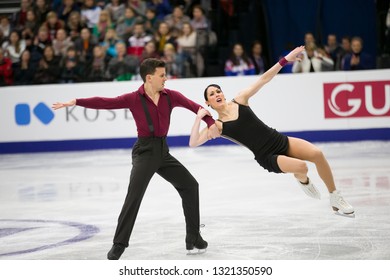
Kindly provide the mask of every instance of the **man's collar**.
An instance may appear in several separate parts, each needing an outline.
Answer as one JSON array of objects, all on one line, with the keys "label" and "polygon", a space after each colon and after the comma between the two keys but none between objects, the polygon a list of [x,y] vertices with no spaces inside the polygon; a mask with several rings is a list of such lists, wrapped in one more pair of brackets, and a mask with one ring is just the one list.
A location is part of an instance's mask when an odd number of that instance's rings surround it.
[{"label": "man's collar", "polygon": [[[143,84],[139,87],[138,92],[141,93],[143,95],[147,94],[146,93],[144,86],[144,84]],[[167,92],[165,88],[161,91],[160,90],[160,95],[161,93],[167,95]]]}]

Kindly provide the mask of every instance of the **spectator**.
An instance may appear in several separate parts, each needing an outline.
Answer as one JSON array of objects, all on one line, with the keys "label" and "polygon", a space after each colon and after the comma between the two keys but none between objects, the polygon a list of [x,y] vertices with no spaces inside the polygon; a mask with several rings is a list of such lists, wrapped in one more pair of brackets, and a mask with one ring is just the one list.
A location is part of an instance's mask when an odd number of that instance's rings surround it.
[{"label": "spectator", "polygon": [[173,44],[169,43],[168,43],[164,46],[164,50],[163,55],[161,58],[166,64],[166,74],[168,79],[172,79],[181,78],[182,68],[182,62],[181,58],[178,54],[177,56],[176,50]]},{"label": "spectator", "polygon": [[61,67],[60,82],[63,83],[77,83],[83,81],[83,65],[79,60],[77,56],[76,50],[72,47],[70,47],[67,51],[65,55],[63,57],[61,61]]},{"label": "spectator", "polygon": [[137,22],[135,25],[133,35],[129,38],[128,43],[127,53],[131,55],[134,55],[140,58],[143,50],[145,46],[148,41],[152,40],[152,36],[148,34],[144,31],[144,26],[142,22]]},{"label": "spectator", "polygon": [[143,17],[145,17],[146,13],[147,6],[146,2],[148,1],[138,0],[127,0],[126,5],[128,7],[134,10],[137,15]]},{"label": "spectator", "polygon": [[109,79],[107,72],[108,57],[104,54],[106,53],[103,47],[101,46],[95,46],[93,50],[93,57],[91,61],[86,70],[87,76],[87,81],[91,82],[95,82],[108,81]]},{"label": "spectator", "polygon": [[9,20],[7,16],[1,16],[0,21],[0,31],[1,31],[3,35],[3,39],[7,39],[9,37],[11,30],[11,25]]},{"label": "spectator", "polygon": [[301,61],[296,60],[293,65],[292,69],[293,73],[300,73],[317,72],[321,72],[326,69],[333,68],[333,60],[326,55],[325,51],[319,51],[314,43],[315,42],[309,42],[305,48],[306,51],[301,54]]},{"label": "spectator", "polygon": [[123,17],[125,13],[125,6],[122,2],[121,4],[121,0],[110,0],[112,1],[105,6],[105,10],[109,12],[110,17],[114,26],[117,26],[119,19]]},{"label": "spectator", "polygon": [[125,42],[127,42],[129,38],[133,33],[134,27],[137,20],[136,12],[132,9],[134,8],[126,7],[125,10],[124,16],[123,16],[118,20],[118,24],[116,28],[116,32],[121,39]]},{"label": "spectator", "polygon": [[36,66],[31,59],[31,55],[30,51],[26,49],[27,50],[24,50],[21,56],[20,62],[14,67],[14,84],[17,85],[29,85],[33,83],[36,69]]},{"label": "spectator", "polygon": [[343,68],[345,57],[346,55],[351,54],[352,50],[351,49],[351,38],[348,36],[343,36],[341,40],[341,49],[338,57],[337,60],[335,68],[337,70],[343,70]]},{"label": "spectator", "polygon": [[185,15],[182,7],[181,6],[177,6],[173,8],[173,12],[172,13],[165,16],[164,20],[168,25],[170,29],[173,36],[178,37],[182,29],[183,23],[186,22],[190,22],[191,19],[186,15]]},{"label": "spectator", "polygon": [[30,37],[34,37],[37,33],[39,29],[40,26],[37,20],[37,17],[33,9],[28,9],[27,12],[26,20],[24,29],[22,30],[23,38],[25,35],[25,33],[29,33]]},{"label": "spectator", "polygon": [[311,32],[307,32],[306,34],[305,32],[304,38],[305,46],[306,46],[312,43],[315,45],[316,45],[316,40],[313,33]]},{"label": "spectator", "polygon": [[334,67],[333,70],[336,70],[337,64],[338,58],[339,60],[340,53],[342,50],[341,46],[338,44],[337,37],[335,34],[329,34],[327,38],[327,43],[324,48],[327,53],[332,59],[334,63]]},{"label": "spectator", "polygon": [[81,31],[80,37],[76,39],[75,44],[75,48],[78,55],[83,63],[89,63],[92,58],[93,54],[93,49],[97,44],[96,40],[92,35],[89,29],[84,27]]},{"label": "spectator", "polygon": [[108,72],[112,80],[119,81],[133,80],[138,73],[138,69],[139,61],[137,57],[132,55],[126,55],[126,44],[123,42],[118,42],[116,45],[117,57],[111,58],[108,65]]},{"label": "spectator", "polygon": [[85,0],[83,6],[81,10],[81,18],[83,23],[91,30],[97,24],[99,20],[99,16],[101,11],[100,7],[96,5],[95,0]]},{"label": "spectator", "polygon": [[36,0],[35,3],[34,7],[34,11],[36,15],[39,27],[40,26],[47,20],[47,15],[50,11],[50,7],[49,6],[46,2],[46,0]]},{"label": "spectator", "polygon": [[65,24],[66,25],[71,14],[76,11],[76,12],[80,12],[80,8],[75,1],[76,0],[63,0],[57,10],[57,14],[59,19],[63,21]]},{"label": "spectator", "polygon": [[253,63],[244,50],[243,46],[239,43],[235,43],[233,47],[232,52],[230,56],[226,61],[225,63],[225,67],[224,71],[226,76],[235,76],[250,75],[254,75],[255,73],[255,68]]},{"label": "spectator", "polygon": [[162,56],[164,52],[164,48],[165,44],[169,43],[174,45],[175,47],[176,45],[176,38],[173,36],[172,35],[170,31],[169,26],[166,22],[160,22],[157,32],[155,33],[155,37],[154,37],[157,44],[157,49],[160,56]]},{"label": "spectator", "polygon": [[160,56],[157,51],[156,44],[157,43],[153,40],[151,40],[147,42],[145,46],[140,59],[140,63],[142,63],[145,59],[150,58],[154,58],[159,59],[160,57]]},{"label": "spectator", "polygon": [[11,59],[12,64],[19,63],[22,52],[26,49],[26,45],[24,40],[20,38],[19,32],[15,31],[12,31],[9,36],[9,40],[3,43],[2,47],[4,51],[4,54]]},{"label": "spectator", "polygon": [[371,55],[363,51],[363,39],[357,36],[351,39],[351,47],[352,53],[345,56],[343,67],[343,70],[363,70],[374,69],[375,67],[375,63]]},{"label": "spectator", "polygon": [[21,31],[25,27],[25,23],[27,18],[27,10],[31,8],[31,5],[30,0],[21,0],[20,3],[20,10],[16,11],[18,12],[13,13],[11,22],[14,29]]},{"label": "spectator", "polygon": [[204,10],[200,5],[195,5],[193,8],[192,13],[193,19],[192,17],[191,23],[192,27],[196,30],[198,29],[202,29],[209,30],[210,26],[207,18],[206,17]]},{"label": "spectator", "polygon": [[149,7],[146,11],[145,22],[144,21],[145,30],[147,33],[154,34],[157,32],[159,24],[160,24],[161,20],[158,19],[154,8]]},{"label": "spectator", "polygon": [[69,16],[68,21],[66,25],[66,30],[68,34],[72,41],[74,41],[80,36],[81,32],[82,29],[88,27],[82,21],[80,12],[76,11],[73,11]]},{"label": "spectator", "polygon": [[97,38],[98,42],[103,42],[104,39],[107,31],[109,29],[115,28],[111,21],[110,13],[106,10],[102,10],[99,15],[99,19],[96,25],[94,25],[92,29],[92,33],[95,38]]},{"label": "spectator", "polygon": [[39,62],[38,68],[34,79],[36,84],[51,84],[56,83],[59,81],[60,71],[61,71],[60,64],[60,58],[56,56],[55,56],[53,47],[51,46],[46,46],[43,53],[43,56]]},{"label": "spectator", "polygon": [[113,29],[109,29],[106,34],[104,41],[99,45],[103,47],[103,48],[107,57],[110,58],[115,57],[117,56],[116,45],[118,42],[122,41],[116,33],[117,32]]},{"label": "spectator", "polygon": [[58,17],[56,13],[52,11],[50,11],[47,15],[47,19],[42,26],[48,27],[47,28],[49,32],[49,37],[50,41],[53,41],[56,37],[57,30],[65,28],[65,24],[62,20],[58,19]]},{"label": "spectator", "polygon": [[60,56],[62,57],[66,55],[68,48],[74,46],[74,44],[71,39],[72,38],[68,37],[66,32],[65,29],[58,29],[56,36],[52,43],[54,51],[56,56]]},{"label": "spectator", "polygon": [[250,58],[254,64],[255,68],[255,73],[258,74],[262,74],[268,70],[269,69],[269,65],[268,61],[264,55],[263,54],[263,47],[261,42],[257,40],[255,40],[252,44],[251,52],[249,58],[250,56]]},{"label": "spectator", "polygon": [[172,8],[170,4],[169,0],[151,0],[147,2],[147,7],[149,8],[153,8],[156,12],[157,18],[160,20],[164,20],[164,18],[168,15],[172,13]]},{"label": "spectator", "polygon": [[182,70],[181,77],[202,77],[204,70],[204,60],[202,55],[198,52],[196,47],[197,45],[197,33],[193,29],[190,22],[185,22],[182,27],[181,34],[177,39],[177,50],[178,54],[181,58],[182,64]]},{"label": "spectator", "polygon": [[45,26],[41,26],[38,31],[38,32],[37,36],[35,36],[33,44],[29,47],[29,49],[31,53],[31,58],[34,63],[38,63],[42,57],[45,47],[51,45],[51,42],[49,38],[49,34],[47,29]]},{"label": "spectator", "polygon": [[13,84],[13,75],[12,62],[9,58],[4,56],[4,52],[2,48],[0,48],[0,86],[8,86]]},{"label": "spectator", "polygon": [[384,53],[390,54],[390,5],[389,7],[386,18],[386,25],[385,38],[384,49]]}]

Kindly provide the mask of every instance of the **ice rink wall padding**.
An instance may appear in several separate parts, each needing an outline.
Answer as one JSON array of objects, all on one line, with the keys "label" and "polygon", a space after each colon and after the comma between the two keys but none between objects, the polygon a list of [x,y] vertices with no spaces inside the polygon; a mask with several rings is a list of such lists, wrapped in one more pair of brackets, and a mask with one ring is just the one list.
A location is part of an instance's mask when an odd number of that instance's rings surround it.
[{"label": "ice rink wall padding", "polygon": [[[341,72],[331,72],[300,74],[280,74],[261,89],[259,93],[250,100],[250,105],[253,110],[264,122],[289,136],[298,137],[314,142],[329,142],[375,140],[390,140],[390,69],[378,70]],[[57,101],[67,101],[74,98],[82,97],[101,96],[112,97],[137,90],[142,81],[110,82],[57,85],[42,85],[0,88],[0,154],[35,152],[88,150],[98,149],[131,148],[137,137],[136,127],[129,110],[95,110],[75,107],[53,111],[50,105]],[[167,80],[165,87],[180,91],[189,98],[204,106],[203,93],[205,87],[211,83],[219,83],[227,99],[232,99],[241,90],[255,81],[257,76],[244,77],[222,77]],[[188,146],[188,139],[195,116],[193,113],[181,108],[175,108],[172,113],[171,124],[168,139],[170,146]],[[208,141],[208,145],[232,144],[226,138]],[[217,113],[210,110],[215,118]]]}]

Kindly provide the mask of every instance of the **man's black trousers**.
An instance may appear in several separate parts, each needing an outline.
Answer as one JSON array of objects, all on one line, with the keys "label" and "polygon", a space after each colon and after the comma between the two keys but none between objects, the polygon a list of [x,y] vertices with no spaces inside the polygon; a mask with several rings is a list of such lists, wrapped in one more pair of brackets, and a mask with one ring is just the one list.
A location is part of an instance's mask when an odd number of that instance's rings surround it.
[{"label": "man's black trousers", "polygon": [[200,221],[199,214],[199,198],[198,183],[195,179],[185,167],[169,153],[169,149],[167,145],[165,137],[148,137],[142,138],[140,137],[134,145],[132,152],[132,162],[133,166],[131,172],[127,195],[122,209],[118,219],[118,223],[113,243],[125,245],[127,248],[141,202],[147,187],[153,175],[156,173],[172,184],[179,193],[182,200],[182,205],[184,212],[187,233],[197,234],[199,231],[199,225]]}]

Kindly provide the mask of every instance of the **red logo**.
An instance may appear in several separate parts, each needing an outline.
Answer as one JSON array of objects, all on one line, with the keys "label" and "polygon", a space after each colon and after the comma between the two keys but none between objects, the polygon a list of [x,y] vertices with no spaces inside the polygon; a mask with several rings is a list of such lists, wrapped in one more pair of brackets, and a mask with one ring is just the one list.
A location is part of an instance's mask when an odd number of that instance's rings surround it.
[{"label": "red logo", "polygon": [[373,81],[371,82],[361,82],[339,83],[324,83],[324,104],[325,118],[340,118],[363,117],[377,117],[390,116],[390,81]]}]

